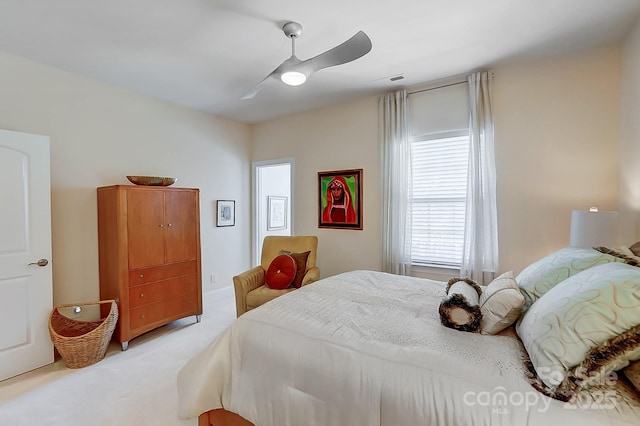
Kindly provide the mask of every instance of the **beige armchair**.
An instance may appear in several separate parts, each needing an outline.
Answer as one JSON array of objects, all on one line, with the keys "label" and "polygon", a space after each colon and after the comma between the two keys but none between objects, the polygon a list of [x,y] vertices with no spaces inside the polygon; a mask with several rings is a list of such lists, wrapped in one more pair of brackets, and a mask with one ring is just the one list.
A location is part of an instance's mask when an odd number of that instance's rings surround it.
[{"label": "beige armchair", "polygon": [[281,250],[297,253],[310,251],[307,261],[305,273],[302,283],[303,286],[318,280],[321,274],[316,264],[316,259],[318,240],[316,236],[268,236],[264,238],[261,257],[261,264],[248,271],[233,277],[235,291],[237,315],[238,317],[247,311],[255,308],[277,297],[296,289],[291,287],[283,290],[274,290],[265,285],[265,274],[274,258],[278,256]]}]

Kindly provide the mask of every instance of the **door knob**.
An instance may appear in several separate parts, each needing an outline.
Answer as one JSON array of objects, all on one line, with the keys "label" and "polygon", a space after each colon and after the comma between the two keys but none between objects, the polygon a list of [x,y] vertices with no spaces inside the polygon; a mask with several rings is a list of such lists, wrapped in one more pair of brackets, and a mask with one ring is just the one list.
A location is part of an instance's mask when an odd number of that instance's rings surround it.
[{"label": "door knob", "polygon": [[37,265],[41,267],[47,266],[49,262],[48,261],[47,259],[41,259],[36,262],[29,263],[28,265]]}]

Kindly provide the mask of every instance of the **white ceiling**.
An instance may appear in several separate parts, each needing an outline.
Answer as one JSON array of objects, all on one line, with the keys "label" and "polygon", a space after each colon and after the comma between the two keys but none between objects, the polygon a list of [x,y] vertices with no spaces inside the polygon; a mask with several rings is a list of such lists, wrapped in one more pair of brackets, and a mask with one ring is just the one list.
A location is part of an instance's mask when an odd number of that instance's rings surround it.
[{"label": "white ceiling", "polygon": [[[602,46],[620,41],[640,16],[640,0],[248,0],[0,0],[0,51],[66,70],[143,94],[244,122],[258,122],[310,109],[331,105],[490,67],[506,61],[535,58]],[[239,99],[291,54],[291,44],[279,28],[289,20],[300,22],[305,29],[296,44],[296,55],[303,60],[328,50],[363,29],[371,39],[374,46],[369,54],[351,63],[318,71],[302,86],[290,87],[276,81],[250,100]],[[403,74],[405,79],[393,84],[388,77]]]}]

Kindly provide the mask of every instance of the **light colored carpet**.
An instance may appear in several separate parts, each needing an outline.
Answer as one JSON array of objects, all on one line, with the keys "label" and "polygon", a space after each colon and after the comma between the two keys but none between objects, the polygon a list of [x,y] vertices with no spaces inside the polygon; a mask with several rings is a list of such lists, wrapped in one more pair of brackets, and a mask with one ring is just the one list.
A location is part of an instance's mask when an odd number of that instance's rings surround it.
[{"label": "light colored carpet", "polygon": [[67,369],[61,359],[46,367],[0,382],[0,425],[23,425],[108,426],[117,425],[192,426],[197,425],[197,420],[182,421],[176,416],[178,399],[176,380],[178,371],[190,358],[202,349],[235,320],[235,304],[233,288],[229,287],[203,295],[203,314],[201,323],[195,323],[195,317],[188,317],[134,339],[130,342],[128,351],[122,352],[119,344],[112,342],[105,358],[96,364],[80,369]]}]

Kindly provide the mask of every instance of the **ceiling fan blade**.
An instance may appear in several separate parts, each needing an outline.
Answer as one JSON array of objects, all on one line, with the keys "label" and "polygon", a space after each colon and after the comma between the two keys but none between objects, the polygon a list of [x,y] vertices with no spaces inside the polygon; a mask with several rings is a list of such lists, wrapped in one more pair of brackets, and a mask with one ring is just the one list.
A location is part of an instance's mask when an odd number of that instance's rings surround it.
[{"label": "ceiling fan blade", "polygon": [[276,72],[274,71],[268,75],[263,79],[255,86],[248,92],[242,96],[242,100],[252,99],[253,98],[268,84],[268,80],[269,80],[275,77],[274,73]]},{"label": "ceiling fan blade", "polygon": [[275,69],[262,80],[252,89],[248,92],[241,98],[242,100],[251,99],[261,90],[268,84],[268,80],[273,79],[280,79],[282,73],[286,70],[291,70],[295,69],[298,65],[303,63],[294,54],[291,57],[284,61]]},{"label": "ceiling fan blade", "polygon": [[308,64],[312,65],[313,72],[329,67],[339,65],[353,61],[367,54],[372,49],[372,43],[369,37],[361,30],[351,38],[339,45],[321,54],[302,62],[301,67]]}]

